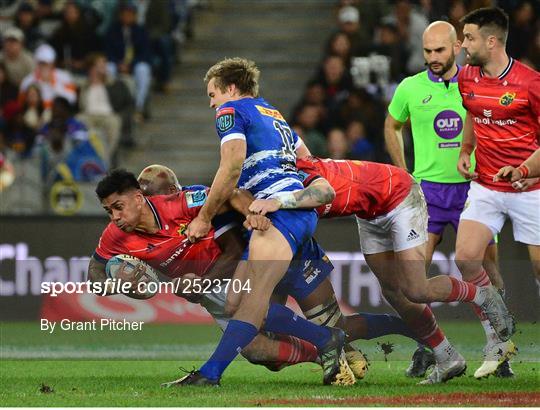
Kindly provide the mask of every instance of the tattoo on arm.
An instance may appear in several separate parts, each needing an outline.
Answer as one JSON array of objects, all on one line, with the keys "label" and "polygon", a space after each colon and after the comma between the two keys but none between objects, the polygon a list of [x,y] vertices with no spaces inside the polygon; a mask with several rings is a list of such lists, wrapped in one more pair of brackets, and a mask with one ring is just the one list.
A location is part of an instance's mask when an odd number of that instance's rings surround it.
[{"label": "tattoo on arm", "polygon": [[335,199],[335,193],[332,187],[328,183],[325,179],[319,179],[306,188],[300,191],[295,192],[294,195],[297,203],[297,207],[316,207],[330,203]]},{"label": "tattoo on arm", "polygon": [[107,278],[105,268],[105,264],[98,261],[92,256],[89,263],[88,270],[88,280],[92,282],[104,282]]}]

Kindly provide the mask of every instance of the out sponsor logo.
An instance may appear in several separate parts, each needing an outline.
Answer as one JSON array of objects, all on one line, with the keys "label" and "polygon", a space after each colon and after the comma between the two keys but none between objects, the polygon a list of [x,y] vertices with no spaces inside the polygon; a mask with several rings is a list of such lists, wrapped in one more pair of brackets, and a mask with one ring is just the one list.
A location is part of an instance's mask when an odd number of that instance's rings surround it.
[{"label": "out sponsor logo", "polygon": [[456,112],[452,110],[444,110],[437,115],[434,120],[433,126],[436,133],[440,138],[447,139],[453,139],[457,137],[461,132],[463,127],[463,122],[461,116]]}]

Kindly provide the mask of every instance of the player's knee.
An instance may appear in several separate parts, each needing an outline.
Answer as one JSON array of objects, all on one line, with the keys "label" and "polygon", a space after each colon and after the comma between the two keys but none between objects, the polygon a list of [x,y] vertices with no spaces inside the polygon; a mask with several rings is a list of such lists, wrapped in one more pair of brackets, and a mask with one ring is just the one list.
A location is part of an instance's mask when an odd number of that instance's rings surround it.
[{"label": "player's knee", "polygon": [[483,254],[478,252],[470,246],[465,246],[458,243],[456,247],[455,263],[462,272],[472,268],[475,268],[481,266],[483,262]]},{"label": "player's knee", "polygon": [[236,303],[227,301],[227,302],[225,305],[224,310],[225,314],[231,317],[234,316],[234,315],[238,309],[239,305],[239,303]]},{"label": "player's knee", "polygon": [[399,301],[400,291],[398,287],[396,286],[384,286],[383,285],[382,290],[383,295],[388,302],[393,305]]}]

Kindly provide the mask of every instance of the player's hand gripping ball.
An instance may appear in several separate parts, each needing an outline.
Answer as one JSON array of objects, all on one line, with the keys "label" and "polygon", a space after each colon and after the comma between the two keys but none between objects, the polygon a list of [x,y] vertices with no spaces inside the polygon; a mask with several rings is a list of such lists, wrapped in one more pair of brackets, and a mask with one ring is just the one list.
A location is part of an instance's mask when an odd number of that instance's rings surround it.
[{"label": "player's hand gripping ball", "polygon": [[[124,295],[137,299],[147,299],[152,297],[157,293],[159,280],[157,272],[149,265],[145,262],[133,256],[123,254],[115,256],[108,261],[106,265],[106,271],[107,277],[121,281],[131,283],[131,290]],[[148,285],[154,281],[154,285]]]}]

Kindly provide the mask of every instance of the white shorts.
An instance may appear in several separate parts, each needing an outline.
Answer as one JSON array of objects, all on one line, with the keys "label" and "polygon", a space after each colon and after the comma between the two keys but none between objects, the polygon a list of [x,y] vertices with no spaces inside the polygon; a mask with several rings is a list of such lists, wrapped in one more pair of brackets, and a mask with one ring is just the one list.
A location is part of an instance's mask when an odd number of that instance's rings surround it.
[{"label": "white shorts", "polygon": [[408,196],[394,209],[387,214],[370,220],[356,218],[359,232],[361,249],[364,254],[374,254],[392,250],[396,252],[424,245],[427,240],[427,225],[428,219],[427,206],[420,186],[416,183],[414,183]]},{"label": "white shorts", "polygon": [[482,223],[488,227],[494,235],[499,234],[507,217],[512,221],[514,238],[517,241],[530,245],[540,245],[540,190],[520,192],[502,192],[489,189],[473,181],[470,186],[468,197],[461,215],[460,219],[471,220]]}]

